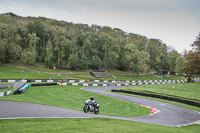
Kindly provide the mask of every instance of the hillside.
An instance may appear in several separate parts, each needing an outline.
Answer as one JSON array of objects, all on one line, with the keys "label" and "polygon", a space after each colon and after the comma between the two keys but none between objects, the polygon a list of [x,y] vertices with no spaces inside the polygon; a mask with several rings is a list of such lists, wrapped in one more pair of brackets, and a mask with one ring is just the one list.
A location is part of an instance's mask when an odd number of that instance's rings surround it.
[{"label": "hillside", "polygon": [[137,73],[150,71],[151,69],[158,70],[164,69],[165,70],[175,70],[176,64],[176,59],[178,58],[182,59],[179,53],[172,49],[168,49],[166,45],[160,39],[149,39],[144,36],[132,33],[127,33],[121,29],[95,25],[90,26],[86,24],[76,24],[71,22],[59,21],[52,19],[41,17],[22,17],[11,13],[0,14],[0,63],[6,63],[14,61],[22,62],[33,66],[37,62],[45,63],[49,67],[57,66],[57,68],[68,69],[73,70],[77,69],[81,70],[86,69],[114,69],[119,70],[132,71]]}]

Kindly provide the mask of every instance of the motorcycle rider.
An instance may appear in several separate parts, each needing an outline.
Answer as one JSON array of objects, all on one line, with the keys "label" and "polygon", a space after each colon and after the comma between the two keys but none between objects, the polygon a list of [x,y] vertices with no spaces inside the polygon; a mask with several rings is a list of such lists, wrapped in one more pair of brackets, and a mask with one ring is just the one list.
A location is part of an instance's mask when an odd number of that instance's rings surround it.
[{"label": "motorcycle rider", "polygon": [[92,95],[90,98],[91,102],[91,106],[95,107],[96,105],[96,101]]},{"label": "motorcycle rider", "polygon": [[94,114],[98,114],[99,112],[99,104],[96,103],[96,101],[92,95],[90,98],[90,99],[85,101],[84,104],[85,104],[83,108],[83,110],[86,114],[89,110],[89,112],[94,112]]}]

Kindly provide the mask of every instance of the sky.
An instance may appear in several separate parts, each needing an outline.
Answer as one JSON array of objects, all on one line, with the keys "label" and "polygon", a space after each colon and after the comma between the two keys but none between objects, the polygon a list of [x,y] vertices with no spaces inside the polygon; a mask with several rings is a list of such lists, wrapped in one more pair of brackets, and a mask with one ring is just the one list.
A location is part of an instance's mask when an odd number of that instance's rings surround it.
[{"label": "sky", "polygon": [[90,25],[95,24],[102,26],[109,26],[112,28],[118,28],[128,33],[134,33],[139,34],[145,36],[149,38],[159,39],[168,46],[172,47],[180,53],[181,53],[185,50],[190,50],[193,48],[189,45],[193,43],[200,32],[200,0],[0,0],[0,13],[13,12],[13,13],[23,17],[30,16],[38,17],[40,16],[59,20],[63,20],[69,22],[86,24]]}]

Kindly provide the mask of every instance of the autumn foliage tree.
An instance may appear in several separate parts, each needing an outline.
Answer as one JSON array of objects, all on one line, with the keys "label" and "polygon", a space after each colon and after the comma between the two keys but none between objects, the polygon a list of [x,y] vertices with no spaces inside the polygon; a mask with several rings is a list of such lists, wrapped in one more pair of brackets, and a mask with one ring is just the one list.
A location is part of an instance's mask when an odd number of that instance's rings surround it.
[{"label": "autumn foliage tree", "polygon": [[195,75],[200,75],[200,33],[199,36],[198,35],[196,40],[192,45],[193,49],[186,54],[184,56],[184,69],[188,77],[189,82],[191,80],[191,76],[192,77]]}]

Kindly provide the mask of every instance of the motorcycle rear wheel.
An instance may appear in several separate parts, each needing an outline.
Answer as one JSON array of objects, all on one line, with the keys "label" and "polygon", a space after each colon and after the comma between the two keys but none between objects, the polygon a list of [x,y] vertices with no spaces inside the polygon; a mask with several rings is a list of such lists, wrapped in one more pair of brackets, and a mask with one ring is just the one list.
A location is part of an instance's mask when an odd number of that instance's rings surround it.
[{"label": "motorcycle rear wheel", "polygon": [[88,112],[88,108],[89,107],[85,106],[84,105],[83,110],[86,114]]}]

